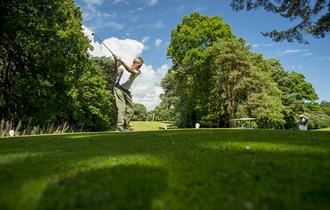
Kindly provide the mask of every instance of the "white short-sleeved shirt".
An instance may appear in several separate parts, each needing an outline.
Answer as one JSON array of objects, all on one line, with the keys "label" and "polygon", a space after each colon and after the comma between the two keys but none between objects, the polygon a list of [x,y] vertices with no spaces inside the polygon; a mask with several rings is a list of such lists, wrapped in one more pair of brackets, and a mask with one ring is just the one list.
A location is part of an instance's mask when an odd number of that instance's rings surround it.
[{"label": "white short-sleeved shirt", "polygon": [[135,70],[134,69],[135,73],[131,73],[127,71],[123,65],[122,65],[117,68],[121,70],[121,74],[118,75],[116,81],[116,83],[120,85],[122,87],[128,90],[131,86],[136,77],[141,73],[140,70]]}]

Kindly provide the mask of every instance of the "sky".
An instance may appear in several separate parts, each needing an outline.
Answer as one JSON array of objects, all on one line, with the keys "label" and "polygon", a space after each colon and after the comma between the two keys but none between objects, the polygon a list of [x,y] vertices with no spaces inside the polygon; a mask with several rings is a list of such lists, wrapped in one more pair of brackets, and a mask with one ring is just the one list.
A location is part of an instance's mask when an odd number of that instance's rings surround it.
[{"label": "sky", "polygon": [[161,80],[166,74],[172,64],[166,53],[171,37],[171,32],[184,17],[190,15],[193,11],[197,11],[206,16],[221,16],[226,24],[230,25],[232,31],[237,37],[241,37],[250,45],[253,52],[262,54],[266,58],[274,58],[280,61],[285,70],[298,72],[304,74],[306,81],[311,83],[319,97],[319,101],[330,101],[330,33],[325,39],[319,39],[306,35],[305,37],[310,44],[304,45],[296,42],[290,43],[286,41],[277,43],[260,34],[274,29],[285,30],[297,22],[292,22],[278,15],[267,12],[262,9],[249,12],[245,11],[237,12],[230,7],[230,0],[135,0],[128,1],[122,0],[76,0],[75,4],[81,9],[83,16],[83,26],[85,35],[89,37],[95,49],[89,53],[94,56],[112,56],[105,47],[91,34],[95,33],[110,49],[122,58],[126,63],[130,64],[135,56],[142,56],[145,62],[141,69],[142,73],[134,82],[131,89],[134,102],[144,104],[148,110],[154,109],[160,102],[159,96],[163,91],[160,85]]}]

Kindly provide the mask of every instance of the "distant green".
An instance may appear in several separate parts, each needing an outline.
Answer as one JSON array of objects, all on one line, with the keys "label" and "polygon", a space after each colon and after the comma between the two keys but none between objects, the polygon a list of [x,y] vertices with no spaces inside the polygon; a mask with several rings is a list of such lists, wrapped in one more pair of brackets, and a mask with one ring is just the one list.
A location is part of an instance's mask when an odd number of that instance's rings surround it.
[{"label": "distant green", "polygon": [[25,210],[40,209],[68,210],[137,209],[142,210],[155,209],[184,210],[253,209],[278,210],[330,209],[330,131],[305,132],[278,130],[206,129],[169,130],[122,133],[109,132],[99,133],[86,133],[66,135],[5,138],[0,139],[0,210]]}]

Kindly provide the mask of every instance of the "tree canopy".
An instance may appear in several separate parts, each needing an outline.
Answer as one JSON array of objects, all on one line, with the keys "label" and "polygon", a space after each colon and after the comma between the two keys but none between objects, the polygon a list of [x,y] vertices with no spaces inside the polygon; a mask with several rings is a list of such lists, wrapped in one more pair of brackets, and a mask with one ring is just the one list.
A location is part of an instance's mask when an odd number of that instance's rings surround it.
[{"label": "tree canopy", "polygon": [[308,43],[308,41],[304,38],[304,34],[309,34],[317,38],[324,38],[330,30],[330,0],[317,0],[313,1],[307,0],[232,0],[231,5],[233,9],[237,11],[246,10],[248,11],[263,8],[269,12],[276,13],[287,19],[291,21],[297,21],[299,23],[286,30],[281,31],[275,30],[268,32],[262,32],[263,35],[271,37],[275,42],[286,40],[290,42],[297,41],[300,43]]},{"label": "tree canopy", "polygon": [[32,123],[42,126],[48,123],[59,123],[67,122],[71,125],[82,127],[87,130],[101,130],[111,126],[110,113],[113,108],[112,97],[104,70],[94,63],[87,54],[88,38],[83,35],[81,23],[82,19],[80,9],[74,5],[74,0],[56,0],[24,1],[9,0],[1,2],[0,59],[0,118],[15,121],[21,120],[26,121],[32,117]]},{"label": "tree canopy", "polygon": [[[312,85],[306,81],[302,74],[286,71],[276,59],[266,59],[261,55],[251,52],[250,48],[242,38],[236,38],[232,33],[229,26],[223,22],[221,17],[213,17],[203,16],[194,11],[190,16],[186,16],[172,32],[171,41],[167,52],[174,64],[161,83],[165,93],[161,96],[162,102],[155,110],[155,116],[159,116],[163,119],[176,119],[178,127],[194,127],[196,122],[200,122],[203,127],[234,127],[234,118],[255,118],[258,128],[296,128],[296,118],[300,112],[307,110],[306,102],[313,104],[318,97]],[[216,27],[205,27],[209,24]]]}]

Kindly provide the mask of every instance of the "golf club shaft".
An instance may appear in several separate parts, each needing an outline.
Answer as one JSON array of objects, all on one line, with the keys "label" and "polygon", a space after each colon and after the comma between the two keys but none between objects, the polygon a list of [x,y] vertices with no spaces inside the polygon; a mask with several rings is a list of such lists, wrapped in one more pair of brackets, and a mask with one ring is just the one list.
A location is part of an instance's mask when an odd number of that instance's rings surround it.
[{"label": "golf club shaft", "polygon": [[95,33],[91,34],[93,35],[106,47],[110,52],[114,57],[114,54],[104,43]]}]

